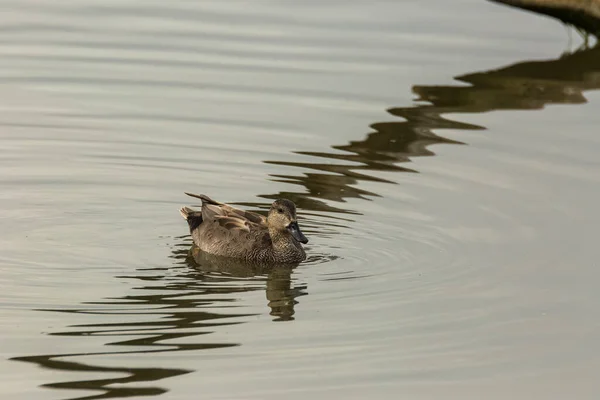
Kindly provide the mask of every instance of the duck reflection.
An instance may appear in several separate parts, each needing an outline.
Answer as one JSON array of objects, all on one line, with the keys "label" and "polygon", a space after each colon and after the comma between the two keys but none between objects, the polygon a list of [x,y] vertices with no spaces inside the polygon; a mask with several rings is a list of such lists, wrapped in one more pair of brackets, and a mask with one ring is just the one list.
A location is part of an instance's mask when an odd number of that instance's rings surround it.
[{"label": "duck reflection", "polygon": [[470,85],[428,86],[415,85],[412,89],[417,96],[417,105],[410,107],[397,107],[388,109],[389,115],[403,119],[371,124],[372,131],[360,140],[332,146],[333,151],[321,152],[294,152],[303,155],[336,162],[311,162],[265,161],[265,163],[302,169],[302,173],[295,175],[271,175],[271,180],[301,186],[303,191],[289,191],[260,196],[267,199],[282,197],[291,198],[301,209],[349,214],[359,212],[338,206],[349,198],[361,198],[378,197],[377,193],[360,189],[360,183],[365,181],[395,184],[395,182],[380,178],[373,174],[380,171],[413,173],[418,171],[401,164],[409,163],[412,158],[436,155],[429,147],[438,144],[465,144],[439,135],[441,130],[482,130],[486,127],[443,118],[442,114],[482,113],[497,110],[529,110],[540,109],[549,104],[580,104],[586,102],[584,91],[598,89],[600,85],[600,47],[596,46],[550,60],[540,61],[527,61],[494,70],[467,74],[454,78]]},{"label": "duck reflection", "polygon": [[189,266],[198,270],[205,274],[219,274],[225,276],[240,278],[246,278],[265,277],[266,283],[266,297],[268,301],[268,306],[271,310],[270,315],[276,317],[273,321],[289,321],[294,319],[294,306],[298,303],[295,299],[306,294],[307,285],[292,285],[292,279],[291,274],[298,264],[292,265],[281,265],[254,263],[250,263],[246,261],[212,255],[204,252],[194,245],[190,250],[186,259]]}]

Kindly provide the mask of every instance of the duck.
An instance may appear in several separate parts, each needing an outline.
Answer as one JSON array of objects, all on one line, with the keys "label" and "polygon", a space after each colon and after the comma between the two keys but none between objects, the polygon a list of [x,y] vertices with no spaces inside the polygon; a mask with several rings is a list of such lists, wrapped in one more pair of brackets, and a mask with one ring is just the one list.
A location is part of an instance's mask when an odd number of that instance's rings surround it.
[{"label": "duck", "polygon": [[194,244],[201,250],[209,254],[256,262],[289,264],[303,262],[306,258],[306,253],[302,245],[308,243],[308,239],[303,235],[297,220],[296,207],[293,201],[284,198],[275,200],[270,207],[267,217],[260,214],[235,208],[227,204],[216,201],[205,195],[183,192],[187,195],[202,200],[201,210],[195,210],[189,207],[180,207],[180,213],[187,222]]}]

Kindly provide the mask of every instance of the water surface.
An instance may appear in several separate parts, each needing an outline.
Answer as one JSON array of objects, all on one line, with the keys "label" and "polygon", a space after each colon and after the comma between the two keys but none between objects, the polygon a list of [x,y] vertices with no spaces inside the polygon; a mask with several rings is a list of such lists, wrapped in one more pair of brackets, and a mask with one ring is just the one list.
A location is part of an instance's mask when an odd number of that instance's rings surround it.
[{"label": "water surface", "polygon": [[[187,398],[238,399],[363,398],[472,399],[597,398],[600,367],[596,233],[600,220],[599,152],[600,48],[577,49],[579,39],[552,20],[476,0],[422,3],[417,1],[353,4],[278,2],[103,2],[88,0],[76,2],[4,1],[0,42],[0,112],[0,216],[2,220],[0,264],[3,397],[14,399]],[[263,212],[274,198],[288,197],[298,204],[302,227],[309,238],[309,260],[294,268],[248,268],[235,264],[211,264],[197,257],[177,208],[192,203],[183,191],[197,192]]]}]

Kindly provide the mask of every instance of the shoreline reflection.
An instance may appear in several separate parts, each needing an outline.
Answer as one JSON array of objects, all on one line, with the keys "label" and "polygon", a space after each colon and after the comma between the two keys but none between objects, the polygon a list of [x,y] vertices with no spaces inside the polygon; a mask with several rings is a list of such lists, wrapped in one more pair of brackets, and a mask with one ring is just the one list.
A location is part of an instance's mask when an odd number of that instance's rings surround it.
[{"label": "shoreline reflection", "polygon": [[[461,130],[485,130],[485,127],[444,118],[442,114],[483,113],[499,110],[538,110],[550,104],[582,104],[587,102],[583,93],[588,90],[600,89],[600,46],[561,55],[556,59],[537,61],[524,61],[494,70],[471,73],[455,77],[457,81],[469,84],[441,86],[431,85],[414,85],[411,90],[417,95],[416,102],[425,103],[409,107],[394,107],[387,110],[390,115],[404,120],[374,123],[370,126],[373,130],[362,139],[330,147],[335,151],[319,152],[298,151],[293,153],[335,162],[291,162],[276,160],[263,161],[268,164],[303,169],[303,174],[269,175],[271,181],[288,183],[302,187],[302,191],[288,191],[259,196],[270,200],[280,197],[290,198],[303,210],[343,214],[361,214],[357,211],[343,208],[339,205],[350,198],[370,199],[381,195],[359,188],[361,182],[398,183],[377,177],[376,172],[419,173],[415,170],[399,164],[406,164],[416,157],[434,156],[431,146],[439,144],[466,145],[464,143],[440,136],[437,132],[444,129]],[[263,204],[243,203],[250,205],[264,206]],[[338,164],[344,160],[348,164]]]}]

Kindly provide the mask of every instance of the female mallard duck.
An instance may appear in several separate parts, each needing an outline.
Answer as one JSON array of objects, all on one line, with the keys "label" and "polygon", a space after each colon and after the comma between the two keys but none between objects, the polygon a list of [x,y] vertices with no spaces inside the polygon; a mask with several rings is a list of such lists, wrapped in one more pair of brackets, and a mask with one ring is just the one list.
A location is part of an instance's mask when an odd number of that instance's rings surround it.
[{"label": "female mallard duck", "polygon": [[304,260],[306,255],[301,243],[306,244],[308,240],[301,231],[297,222],[295,205],[292,201],[285,199],[279,199],[273,202],[267,217],[251,212],[238,209],[223,203],[219,203],[204,195],[191,194],[186,192],[187,195],[203,200],[200,212],[187,207],[180,208],[180,213],[188,223],[194,243],[202,250],[211,254],[261,262],[286,263],[296,263]]}]

